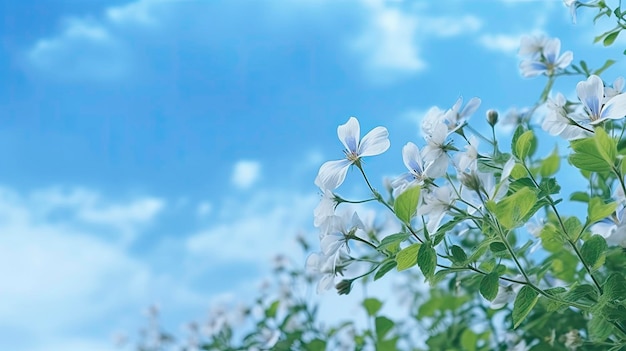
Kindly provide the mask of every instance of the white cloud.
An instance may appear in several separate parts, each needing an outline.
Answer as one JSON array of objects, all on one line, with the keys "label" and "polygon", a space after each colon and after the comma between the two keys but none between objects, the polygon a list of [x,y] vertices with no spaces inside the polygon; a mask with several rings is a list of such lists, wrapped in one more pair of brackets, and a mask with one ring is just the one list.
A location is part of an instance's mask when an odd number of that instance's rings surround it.
[{"label": "white cloud", "polygon": [[196,212],[199,217],[205,217],[209,215],[212,211],[213,207],[211,203],[207,201],[204,201],[199,203],[197,207]]},{"label": "white cloud", "polygon": [[453,37],[461,35],[466,35],[474,33],[481,29],[482,25],[482,21],[477,17],[470,15],[466,15],[461,17],[446,16],[430,17],[425,17],[419,22],[423,32],[426,32],[436,37],[442,38]]},{"label": "white cloud", "polygon": [[240,160],[235,164],[231,178],[231,183],[240,189],[246,189],[252,186],[259,179],[261,170],[261,166],[259,162],[255,161],[245,160]]},{"label": "white cloud", "polygon": [[125,44],[115,37],[104,24],[92,20],[74,18],[66,21],[64,28],[60,34],[51,38],[42,39],[36,42],[26,54],[26,59],[35,70],[57,78],[72,80],[88,79],[105,81],[114,80],[126,74],[129,69]]},{"label": "white cloud", "polygon": [[364,0],[363,4],[368,12],[363,32],[354,39],[351,46],[363,60],[365,70],[374,80],[386,82],[422,71],[427,67],[427,62],[422,58],[421,45],[432,38],[448,38],[475,33],[481,29],[483,23],[477,16],[465,15],[460,17],[448,16],[434,16],[427,13],[428,9],[420,4],[411,8],[405,6],[400,2],[395,3],[386,1]]},{"label": "white cloud", "polygon": [[243,261],[262,263],[274,253],[290,252],[291,239],[298,232],[312,225],[312,212],[320,198],[315,195],[294,194],[284,191],[266,191],[253,193],[243,201],[233,201],[222,204],[222,213],[217,214],[221,217],[220,221],[189,236],[185,244],[186,248],[195,260],[200,257],[210,257],[213,263],[217,261],[224,262],[239,262]]},{"label": "white cloud", "polygon": [[157,215],[165,208],[166,204],[163,199],[148,196],[137,198],[133,198],[125,202],[112,203],[105,201],[100,194],[94,191],[82,188],[66,188],[55,187],[33,192],[30,196],[31,204],[29,208],[45,218],[64,214],[68,220],[78,223],[101,226],[108,231],[112,230],[117,234],[113,237],[125,243],[132,242],[139,230],[154,221]]},{"label": "white cloud", "polygon": [[374,69],[384,71],[418,72],[427,66],[420,56],[419,50],[416,40],[418,20],[415,15],[408,14],[399,9],[390,7],[386,3],[374,2],[369,2],[371,17],[368,21],[367,28],[353,43],[353,47],[362,55],[365,62],[366,69]]},{"label": "white cloud", "polygon": [[[11,330],[12,339],[3,333],[2,348],[14,350],[58,349],[72,351],[114,349],[108,338],[119,326],[137,328],[140,308],[152,302],[166,291],[167,301],[178,306],[199,306],[200,298],[177,278],[154,272],[152,268],[128,251],[121,241],[100,234],[123,228],[136,237],[145,226],[155,221],[160,211],[156,209],[166,202],[153,197],[135,197],[125,201],[110,201],[99,193],[85,188],[64,189],[54,188],[24,193],[0,187],[0,275],[3,287],[0,291],[0,329]],[[77,331],[101,330],[104,323],[106,332],[95,340],[90,335],[82,335]]]},{"label": "white cloud", "polygon": [[492,51],[501,52],[507,54],[516,54],[519,48],[521,37],[521,35],[494,34],[482,34],[478,39],[479,44],[485,48]]}]

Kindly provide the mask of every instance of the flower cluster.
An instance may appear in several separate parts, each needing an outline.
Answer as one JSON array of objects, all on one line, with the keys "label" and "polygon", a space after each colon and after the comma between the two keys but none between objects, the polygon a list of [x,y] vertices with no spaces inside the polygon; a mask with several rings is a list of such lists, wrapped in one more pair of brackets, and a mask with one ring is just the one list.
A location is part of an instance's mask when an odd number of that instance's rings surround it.
[{"label": "flower cluster", "polygon": [[[387,129],[377,126],[361,140],[359,121],[353,117],[338,127],[339,138],[345,147],[345,159],[323,163],[315,181],[323,196],[314,213],[314,225],[319,228],[321,251],[308,256],[307,267],[319,277],[318,292],[329,289],[352,261],[368,262],[371,266],[368,271],[353,278],[344,277],[335,287],[340,294],[348,294],[355,280],[371,275],[377,280],[394,269],[401,272],[417,265],[424,278],[434,286],[445,281],[454,288],[477,293],[490,303],[482,305],[488,310],[510,310],[514,328],[528,319],[538,318],[534,309],[541,298],[559,306],[585,311],[611,326],[608,334],[618,338],[626,326],[597,309],[600,294],[621,302],[609,308],[621,309],[626,298],[626,279],[611,268],[626,263],[621,256],[609,256],[608,250],[619,246],[626,247],[626,168],[621,155],[626,154],[626,142],[621,137],[626,131],[626,97],[623,78],[617,78],[611,86],[605,84],[599,75],[606,67],[593,71],[583,64],[568,70],[573,58],[571,50],[562,54],[559,38],[540,37],[522,37],[520,50],[522,75],[526,77],[545,75],[549,81],[536,105],[506,120],[515,124],[510,150],[503,149],[496,135],[498,111],[486,110],[487,123],[492,131],[489,136],[469,124],[469,118],[481,107],[481,99],[472,97],[464,107],[461,97],[447,110],[434,106],[424,115],[421,124],[422,140],[417,143],[409,141],[402,148],[402,160],[407,171],[387,183],[388,198],[378,192],[367,177],[362,157],[383,154],[390,146]],[[589,184],[588,192],[576,191],[569,198],[585,203],[588,209],[584,222],[576,216],[565,216],[560,206],[561,187],[557,180],[562,157],[556,150],[546,157],[537,157],[538,141],[532,121],[538,120],[542,130],[570,141],[571,152],[566,157],[572,167],[577,168]],[[390,235],[366,229],[354,210],[338,216],[337,209],[342,203],[362,203],[376,200],[396,218],[399,228]],[[372,197],[365,200],[348,200],[334,192],[344,182],[349,167],[355,167],[363,177]],[[570,101],[562,93],[550,94],[555,82],[560,76],[578,74],[584,76],[576,85],[577,101]],[[349,246],[352,241],[364,244],[368,253],[352,255]],[[539,342],[516,339],[514,349],[527,349]],[[589,300],[578,295],[581,284],[598,295]],[[575,348],[579,340],[573,342],[560,331],[565,347]],[[606,286],[623,283],[624,289],[611,289]],[[553,345],[556,339],[554,329],[548,341]],[[520,246],[517,241],[521,237],[528,241]]]}]

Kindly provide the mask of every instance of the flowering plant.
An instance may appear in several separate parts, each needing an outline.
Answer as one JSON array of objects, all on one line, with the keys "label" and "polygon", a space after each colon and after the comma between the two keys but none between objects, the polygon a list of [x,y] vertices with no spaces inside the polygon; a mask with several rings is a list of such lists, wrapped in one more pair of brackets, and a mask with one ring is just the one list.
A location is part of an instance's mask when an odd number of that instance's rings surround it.
[{"label": "flowering plant", "polygon": [[[546,86],[535,105],[501,120],[496,110],[487,110],[488,132],[472,127],[468,120],[480,108],[481,100],[473,97],[464,107],[461,97],[449,109],[431,108],[421,120],[422,141],[406,143],[402,149],[402,159],[408,171],[385,184],[385,192],[378,191],[368,177],[362,158],[381,154],[389,148],[388,131],[383,127],[376,127],[359,142],[360,128],[358,120],[352,117],[336,131],[345,148],[345,160],[324,162],[315,181],[323,194],[314,221],[320,232],[321,251],[310,256],[307,264],[321,274],[318,291],[330,288],[338,275],[343,277],[335,286],[339,294],[349,294],[356,280],[377,280],[394,271],[418,271],[430,285],[430,300],[441,294],[450,298],[463,298],[455,305],[438,307],[444,321],[460,317],[456,330],[441,339],[423,338],[430,348],[504,349],[508,342],[500,335],[514,335],[519,349],[626,349],[626,225],[624,221],[626,206],[625,162],[626,148],[626,98],[622,76],[607,85],[600,75],[616,61],[609,60],[600,68],[592,69],[583,61],[574,65],[572,51],[562,52],[559,38],[523,37],[519,53],[523,58],[519,68],[524,77],[546,76]],[[364,225],[352,206],[370,201],[379,203],[381,210],[395,217],[391,232]],[[595,40],[611,46],[625,25],[625,11],[610,8],[603,2],[586,3],[566,1],[570,8],[589,7],[598,9],[598,17],[615,15],[618,26],[602,34]],[[336,193],[350,167],[356,168],[363,178],[371,196],[363,200],[350,200]],[[579,76],[574,99],[553,91],[554,83],[562,76]],[[552,143],[567,141],[569,148],[562,154],[557,148],[546,154],[539,138],[557,137]],[[510,145],[503,144],[499,125],[514,125]],[[572,192],[562,188],[577,172],[581,179]],[[502,317],[506,323],[497,326],[489,324]],[[418,317],[433,317],[419,308]]]}]

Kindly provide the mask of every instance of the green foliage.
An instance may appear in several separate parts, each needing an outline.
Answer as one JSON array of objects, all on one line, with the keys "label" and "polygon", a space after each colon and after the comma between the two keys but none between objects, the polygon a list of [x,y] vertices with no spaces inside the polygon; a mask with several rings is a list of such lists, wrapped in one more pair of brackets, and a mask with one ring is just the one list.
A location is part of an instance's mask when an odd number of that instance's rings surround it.
[{"label": "green foliage", "polygon": [[416,212],[421,190],[419,186],[413,186],[401,193],[395,201],[394,204],[394,210],[396,215],[401,221],[405,223],[409,223]]},{"label": "green foliage", "polygon": [[418,257],[418,253],[420,250],[421,244],[413,244],[403,249],[398,253],[396,257],[397,265],[397,269],[399,272],[407,269],[417,264]]},{"label": "green foliage", "polygon": [[515,299],[512,314],[512,319],[514,324],[514,328],[517,328],[524,320],[533,308],[537,302],[539,298],[538,293],[534,289],[526,285],[522,287],[522,288]]}]

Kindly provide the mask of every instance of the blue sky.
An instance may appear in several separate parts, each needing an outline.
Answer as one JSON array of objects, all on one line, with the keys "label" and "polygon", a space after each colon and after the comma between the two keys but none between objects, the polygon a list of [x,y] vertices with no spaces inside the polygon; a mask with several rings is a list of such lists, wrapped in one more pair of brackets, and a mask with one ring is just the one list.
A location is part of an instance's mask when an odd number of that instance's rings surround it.
[{"label": "blue sky", "polygon": [[[459,96],[482,98],[482,106],[473,118],[480,127],[486,109],[530,106],[539,94],[544,80],[520,78],[516,53],[521,34],[541,33],[562,38],[562,50],[573,50],[575,63],[582,57],[597,68],[607,56],[621,60],[603,76],[610,82],[626,68],[622,58],[623,38],[618,39],[613,50],[594,45],[589,13],[579,13],[579,24],[574,26],[562,1],[328,1],[181,1],[149,0],[125,1],[5,1],[0,2],[0,213],[0,350],[111,350],[111,334],[118,330],[133,332],[142,322],[141,310],[158,302],[174,331],[186,320],[202,318],[214,301],[225,296],[246,298],[268,271],[272,255],[295,248],[294,234],[304,231],[314,242],[318,235],[312,230],[312,211],[319,199],[313,180],[322,161],[342,157],[335,129],[352,115],[360,119],[363,132],[382,124],[389,129],[392,146],[384,156],[366,162],[374,181],[403,172],[400,151],[406,141],[419,142],[419,119],[433,104],[448,109]],[[353,172],[341,191],[352,194],[363,188]],[[564,81],[562,92],[572,96],[576,80]]]}]

